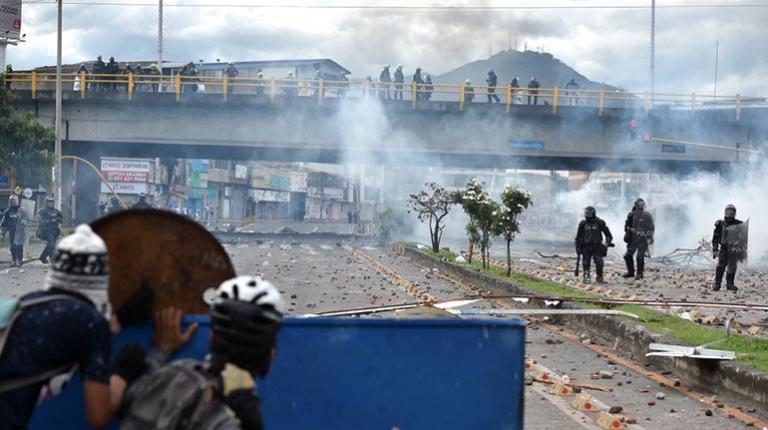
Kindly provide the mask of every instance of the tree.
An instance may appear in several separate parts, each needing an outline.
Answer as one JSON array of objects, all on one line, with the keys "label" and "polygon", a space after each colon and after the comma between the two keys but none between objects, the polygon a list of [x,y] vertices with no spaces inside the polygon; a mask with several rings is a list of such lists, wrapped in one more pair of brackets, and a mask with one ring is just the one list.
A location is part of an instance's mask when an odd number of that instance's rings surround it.
[{"label": "tree", "polygon": [[16,111],[12,104],[12,93],[8,89],[0,88],[0,171],[6,171],[10,173],[11,184],[19,184],[26,187],[36,188],[40,185],[49,186],[51,179],[51,169],[55,160],[55,156],[52,151],[55,137],[52,128],[39,124],[31,114],[22,114]]},{"label": "tree", "polygon": [[468,256],[467,263],[471,265],[474,252],[474,248],[480,242],[481,238],[479,230],[476,224],[473,220],[470,220],[465,227],[469,242],[468,251]]},{"label": "tree", "polygon": [[491,240],[494,217],[493,213],[498,211],[499,207],[497,203],[493,201],[480,183],[474,179],[469,181],[465,189],[454,192],[453,196],[455,201],[460,204],[470,220],[471,227],[467,225],[467,231],[470,237],[470,243],[478,236],[473,236],[471,230],[475,230],[480,233],[478,242],[481,248],[482,266],[486,269],[489,265]]},{"label": "tree", "polygon": [[511,243],[520,229],[518,218],[528,207],[532,205],[532,198],[530,193],[525,189],[518,187],[513,187],[507,186],[501,194],[501,204],[494,217],[493,233],[504,237],[506,244],[507,270],[507,276],[511,275]]},{"label": "tree", "polygon": [[451,194],[443,187],[433,182],[429,182],[425,184],[425,189],[415,194],[410,194],[408,203],[409,211],[415,212],[417,217],[421,222],[428,221],[431,242],[433,252],[438,253],[440,250],[440,243],[445,226],[442,223],[443,219],[447,216],[454,202]]},{"label": "tree", "polygon": [[387,208],[379,214],[378,221],[377,238],[382,246],[391,241],[393,237],[397,237],[403,235],[408,231],[409,223],[406,222],[405,215],[401,210],[399,211],[392,208]]}]

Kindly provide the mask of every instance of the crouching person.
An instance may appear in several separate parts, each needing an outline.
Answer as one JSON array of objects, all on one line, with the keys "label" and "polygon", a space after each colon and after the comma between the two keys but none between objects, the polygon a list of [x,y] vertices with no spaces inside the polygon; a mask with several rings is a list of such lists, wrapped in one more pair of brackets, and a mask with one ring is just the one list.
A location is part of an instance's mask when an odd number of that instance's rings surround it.
[{"label": "crouching person", "polygon": [[149,353],[147,362],[150,370],[129,387],[125,394],[121,430],[157,428],[192,429],[224,429],[261,430],[263,425],[259,407],[260,399],[255,393],[255,377],[265,376],[276,353],[275,344],[278,331],[282,323],[283,302],[278,291],[272,284],[258,277],[242,276],[223,282],[216,290],[211,305],[211,332],[210,355],[203,362],[187,359],[179,360],[158,368],[158,354]]}]

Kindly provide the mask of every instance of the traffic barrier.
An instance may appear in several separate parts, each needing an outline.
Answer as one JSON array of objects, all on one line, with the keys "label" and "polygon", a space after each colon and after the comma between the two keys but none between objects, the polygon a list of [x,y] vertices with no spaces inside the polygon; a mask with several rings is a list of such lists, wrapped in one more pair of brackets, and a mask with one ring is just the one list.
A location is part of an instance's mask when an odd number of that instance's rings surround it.
[{"label": "traffic barrier", "polygon": [[[319,318],[305,319],[287,318],[278,340],[278,355],[267,378],[257,384],[266,428],[275,429],[322,428],[327,429],[368,428],[510,429],[523,430],[523,392],[525,325],[514,320],[444,319],[357,319]],[[28,430],[84,430],[89,428],[84,420],[81,383],[75,378],[62,394],[39,406]],[[210,329],[208,317],[190,316],[184,318],[184,326],[197,321],[200,326],[193,338],[174,358],[202,358],[208,351]],[[126,343],[135,342],[146,348],[151,344],[152,327],[127,327],[114,341],[113,352],[119,351]]]}]

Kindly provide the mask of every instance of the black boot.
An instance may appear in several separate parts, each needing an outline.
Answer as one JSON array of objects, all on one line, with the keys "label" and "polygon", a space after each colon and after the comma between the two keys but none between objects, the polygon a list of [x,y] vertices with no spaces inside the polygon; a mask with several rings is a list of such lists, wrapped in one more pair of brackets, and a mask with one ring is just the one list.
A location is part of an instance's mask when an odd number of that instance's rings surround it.
[{"label": "black boot", "polygon": [[716,270],[714,287],[713,288],[714,291],[719,291],[721,288],[722,280],[725,270],[725,268],[717,267]]},{"label": "black boot", "polygon": [[599,284],[604,284],[603,268],[601,265],[600,267],[596,267],[596,283]]},{"label": "black boot", "polygon": [[736,292],[738,289],[735,285],[734,283],[735,279],[735,273],[728,273],[726,276],[726,288],[727,290]]},{"label": "black boot", "polygon": [[626,266],[627,266],[627,272],[621,276],[624,278],[631,278],[635,276],[634,262],[631,256],[625,256],[624,258]]},{"label": "black boot", "polygon": [[636,280],[640,280],[644,278],[644,259],[638,259],[637,264],[637,271],[635,277]]}]

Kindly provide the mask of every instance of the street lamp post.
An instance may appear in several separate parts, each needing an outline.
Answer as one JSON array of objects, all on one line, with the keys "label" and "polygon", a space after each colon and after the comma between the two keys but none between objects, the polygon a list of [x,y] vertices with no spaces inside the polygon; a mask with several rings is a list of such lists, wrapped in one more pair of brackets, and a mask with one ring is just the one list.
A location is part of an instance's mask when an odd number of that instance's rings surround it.
[{"label": "street lamp post", "polygon": [[54,182],[54,192],[57,208],[62,209],[62,150],[61,143],[62,89],[62,18],[63,0],[58,0],[57,5],[57,51],[55,109],[55,116],[54,120],[55,124],[55,153]]}]

